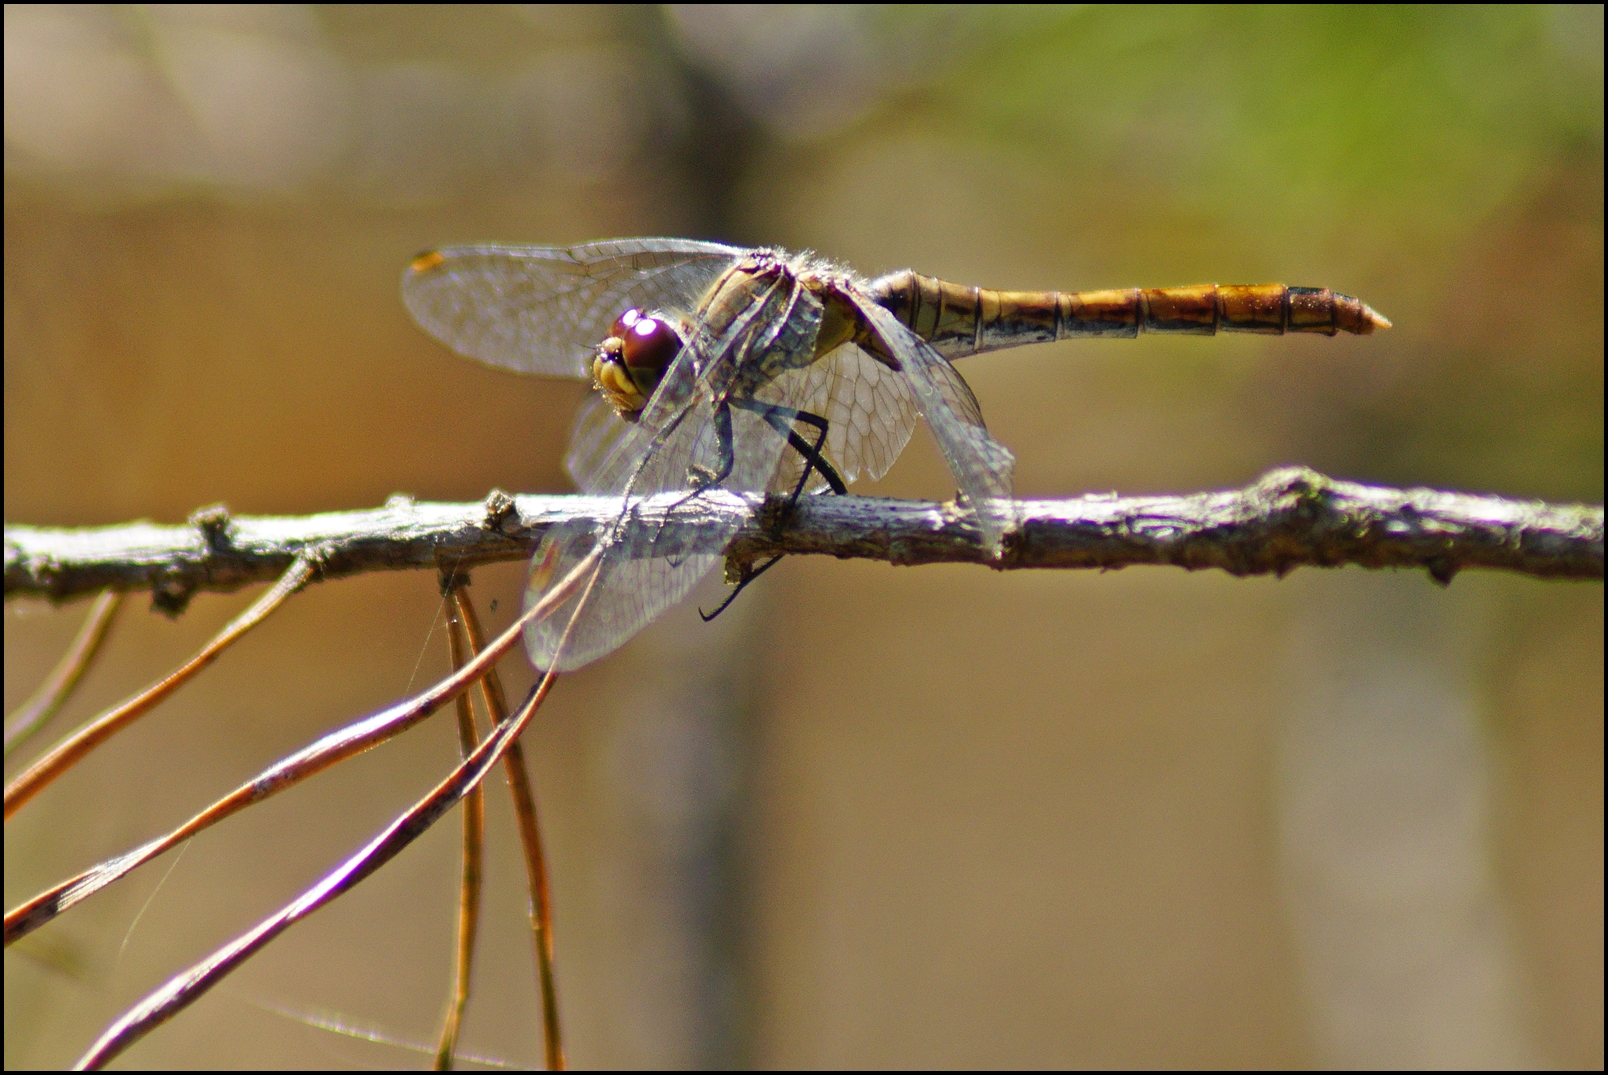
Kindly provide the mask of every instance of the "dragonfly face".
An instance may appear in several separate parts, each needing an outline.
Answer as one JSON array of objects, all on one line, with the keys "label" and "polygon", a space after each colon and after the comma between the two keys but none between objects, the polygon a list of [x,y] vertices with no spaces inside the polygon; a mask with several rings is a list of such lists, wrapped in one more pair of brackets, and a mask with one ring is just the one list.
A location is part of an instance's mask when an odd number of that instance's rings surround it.
[{"label": "dragonfly face", "polygon": [[949,359],[993,349],[1078,336],[1133,336],[1143,332],[1369,332],[1390,324],[1358,300],[1326,291],[1269,285],[1086,292],[1006,292],[956,285],[906,271],[870,281],[813,257],[674,239],[630,239],[559,248],[466,245],[416,257],[403,276],[403,299],[420,326],[464,355],[516,371],[592,379],[598,390],[578,414],[565,464],[583,491],[620,497],[620,513],[603,528],[548,535],[532,583],[560,577],[599,545],[604,549],[594,586],[527,632],[527,647],[538,668],[572,669],[609,652],[680,598],[718,562],[738,515],[704,510],[715,497],[841,491],[861,473],[879,478],[900,454],[920,413],[935,436],[986,546],[1000,556],[1013,523],[1011,454],[988,435],[976,399]]},{"label": "dragonfly face", "polygon": [[624,421],[635,422],[684,344],[681,336],[666,320],[649,316],[639,309],[633,308],[625,311],[611,326],[610,335],[598,345],[591,368],[594,385]]}]

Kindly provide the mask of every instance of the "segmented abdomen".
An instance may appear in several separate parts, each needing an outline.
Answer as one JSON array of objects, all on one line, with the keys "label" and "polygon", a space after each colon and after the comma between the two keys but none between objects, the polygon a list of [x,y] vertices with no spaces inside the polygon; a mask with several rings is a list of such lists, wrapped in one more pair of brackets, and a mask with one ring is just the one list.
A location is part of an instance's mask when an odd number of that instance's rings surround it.
[{"label": "segmented abdomen", "polygon": [[1358,299],[1324,289],[1263,285],[1204,285],[1157,289],[1131,289],[1076,292],[1024,292],[991,290],[954,284],[907,270],[876,279],[868,286],[876,300],[943,355],[955,357],[1024,344],[1085,337],[1133,337],[1145,332],[1211,335],[1218,332],[1366,334],[1391,323]]}]

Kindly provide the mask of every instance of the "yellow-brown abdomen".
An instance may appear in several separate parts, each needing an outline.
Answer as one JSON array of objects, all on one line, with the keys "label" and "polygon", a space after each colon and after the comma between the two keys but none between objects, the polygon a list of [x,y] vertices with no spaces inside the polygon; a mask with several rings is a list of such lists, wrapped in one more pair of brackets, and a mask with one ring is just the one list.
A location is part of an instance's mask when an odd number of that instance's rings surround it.
[{"label": "yellow-brown abdomen", "polygon": [[1206,285],[1158,289],[1129,289],[1080,292],[1009,292],[963,286],[906,271],[874,280],[870,287],[879,302],[945,356],[954,357],[1029,343],[1098,336],[1133,337],[1145,332],[1210,335],[1220,332],[1284,333],[1299,332],[1368,334],[1391,323],[1356,298],[1322,289],[1264,285]]}]

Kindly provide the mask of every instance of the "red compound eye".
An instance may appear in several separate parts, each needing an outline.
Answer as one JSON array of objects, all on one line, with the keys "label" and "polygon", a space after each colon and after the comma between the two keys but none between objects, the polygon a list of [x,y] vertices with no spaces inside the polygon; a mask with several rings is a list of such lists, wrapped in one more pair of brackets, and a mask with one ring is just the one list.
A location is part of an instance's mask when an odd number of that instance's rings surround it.
[{"label": "red compound eye", "polygon": [[640,310],[632,309],[625,312],[613,325],[612,334],[622,339],[625,364],[633,369],[650,371],[656,380],[665,372],[678,354],[682,344],[678,334],[666,322],[643,315]]}]

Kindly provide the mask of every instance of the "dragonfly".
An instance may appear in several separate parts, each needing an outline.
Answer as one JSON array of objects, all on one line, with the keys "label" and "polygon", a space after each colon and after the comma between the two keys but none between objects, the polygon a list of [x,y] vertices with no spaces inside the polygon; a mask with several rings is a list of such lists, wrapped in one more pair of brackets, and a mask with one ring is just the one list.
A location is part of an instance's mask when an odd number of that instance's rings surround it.
[{"label": "dragonfly", "polygon": [[710,510],[723,498],[844,492],[860,475],[878,479],[891,467],[922,417],[933,434],[984,545],[998,558],[1015,520],[1012,454],[989,435],[976,398],[952,360],[1008,347],[1086,337],[1135,337],[1143,333],[1372,333],[1391,324],[1361,300],[1326,289],[1268,284],[1081,291],[1004,291],[961,285],[904,270],[869,279],[813,254],[668,238],[633,238],[554,247],[483,244],[439,248],[420,255],[404,270],[401,295],[410,314],[425,331],[466,357],[517,372],[589,379],[596,390],[577,413],[565,463],[580,490],[620,500],[609,524],[565,524],[547,532],[533,560],[526,607],[589,555],[599,556],[594,584],[526,631],[526,649],[539,670],[570,671],[610,653],[689,592],[716,565],[743,518],[740,512]]}]

